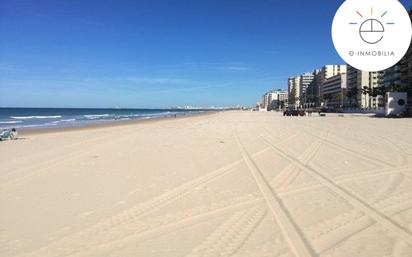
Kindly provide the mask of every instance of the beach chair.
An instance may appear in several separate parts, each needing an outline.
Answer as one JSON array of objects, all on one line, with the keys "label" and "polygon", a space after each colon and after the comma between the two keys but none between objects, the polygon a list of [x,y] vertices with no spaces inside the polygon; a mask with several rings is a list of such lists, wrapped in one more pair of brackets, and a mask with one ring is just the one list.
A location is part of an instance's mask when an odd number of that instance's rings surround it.
[{"label": "beach chair", "polygon": [[11,134],[9,130],[5,129],[3,129],[0,135],[0,141],[3,141],[11,139]]}]

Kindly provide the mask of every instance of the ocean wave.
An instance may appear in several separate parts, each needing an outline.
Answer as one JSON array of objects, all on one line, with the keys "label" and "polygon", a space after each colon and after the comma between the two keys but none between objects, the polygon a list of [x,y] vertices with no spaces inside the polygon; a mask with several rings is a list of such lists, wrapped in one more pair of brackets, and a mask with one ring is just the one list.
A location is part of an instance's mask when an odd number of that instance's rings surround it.
[{"label": "ocean wave", "polygon": [[40,124],[26,125],[20,126],[15,128],[37,128],[35,127],[42,128],[46,128],[51,126],[55,126],[58,124],[49,123],[45,123],[47,124]]},{"label": "ocean wave", "polygon": [[107,114],[92,114],[88,115],[84,115],[82,116],[88,119],[96,119],[105,117],[109,117],[111,115]]},{"label": "ocean wave", "polygon": [[118,117],[139,117],[143,115],[144,114],[122,114],[118,115]]},{"label": "ocean wave", "polygon": [[50,122],[54,124],[60,123],[64,123],[73,122],[77,120],[75,119],[64,119],[62,120],[61,120]]},{"label": "ocean wave", "polygon": [[16,124],[24,122],[22,121],[19,120],[15,121],[0,121],[0,124]]},{"label": "ocean wave", "polygon": [[165,116],[173,114],[172,112],[163,112],[159,113],[151,113],[143,115],[143,116],[152,117]]},{"label": "ocean wave", "polygon": [[77,120],[75,119],[64,119],[59,121],[63,122],[72,122]]},{"label": "ocean wave", "polygon": [[54,116],[12,116],[9,118],[16,119],[24,119],[22,120],[27,119],[51,119],[62,118],[62,116],[60,115],[56,115]]}]

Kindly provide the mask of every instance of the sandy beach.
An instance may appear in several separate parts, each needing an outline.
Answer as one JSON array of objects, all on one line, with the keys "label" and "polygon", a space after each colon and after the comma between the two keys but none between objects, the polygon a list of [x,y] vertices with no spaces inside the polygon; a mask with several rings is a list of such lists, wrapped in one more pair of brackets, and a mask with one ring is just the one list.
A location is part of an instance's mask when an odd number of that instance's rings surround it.
[{"label": "sandy beach", "polygon": [[304,257],[308,256],[337,257],[412,257],[412,119],[382,119],[359,115],[345,114],[343,118],[333,114],[322,117],[282,117],[280,113],[231,111],[183,118],[114,126],[21,134],[22,140],[0,142],[0,257],[48,257],[75,256],[100,257],[213,257],[217,256],[256,257]]}]

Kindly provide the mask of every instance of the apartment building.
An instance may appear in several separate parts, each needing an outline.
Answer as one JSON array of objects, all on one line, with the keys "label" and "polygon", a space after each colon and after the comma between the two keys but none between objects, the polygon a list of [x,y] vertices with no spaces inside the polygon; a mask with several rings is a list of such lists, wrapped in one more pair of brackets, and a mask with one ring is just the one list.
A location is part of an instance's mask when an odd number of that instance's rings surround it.
[{"label": "apartment building", "polygon": [[317,69],[312,72],[313,78],[312,82],[308,86],[306,90],[306,101],[310,103],[311,105],[315,105],[319,106],[323,99],[323,85],[327,79],[340,74],[347,72],[347,65],[326,65],[318,69]]},{"label": "apartment building", "polygon": [[[401,84],[405,86],[405,91],[408,92],[408,102],[409,106],[412,106],[412,44],[411,44],[407,53],[404,57],[400,62],[401,82]],[[409,11],[409,15],[411,19],[411,23],[412,21],[412,6]]]},{"label": "apartment building", "polygon": [[[412,105],[412,43],[408,51],[401,61],[394,66],[385,70],[380,73],[381,77],[379,81],[378,80],[379,85],[392,89],[400,90],[408,93],[408,97],[409,97],[408,101],[409,105]],[[412,7],[409,11],[409,15],[412,22]]]},{"label": "apartment building", "polygon": [[[348,65],[347,68],[347,89],[350,95],[348,101],[350,105],[355,106],[361,108],[378,108],[378,99],[370,96],[367,94],[363,94],[363,88],[368,87],[369,89],[378,87],[380,83],[380,72],[370,72],[357,70],[357,69]],[[350,94],[351,92],[354,94]]]},{"label": "apartment building", "polygon": [[396,86],[400,86],[402,85],[401,76],[401,66],[398,64],[394,66],[390,68],[389,68],[382,72],[382,79],[380,85],[383,86],[387,87]]},{"label": "apartment building", "polygon": [[292,77],[288,78],[288,98],[289,106],[292,107],[296,107],[294,108],[300,107],[300,84],[301,76],[294,76],[296,77]]},{"label": "apartment building", "polygon": [[313,83],[314,79],[314,74],[310,72],[305,72],[300,76],[299,87],[299,97],[300,103],[304,104],[308,102],[307,91],[308,87]]},{"label": "apartment building", "polygon": [[343,73],[336,75],[326,79],[323,85],[323,100],[325,104],[326,107],[331,108],[339,108],[343,107],[348,104],[347,103],[346,91],[347,85],[347,75],[346,73]]},{"label": "apartment building", "polygon": [[288,102],[288,92],[284,90],[279,89],[277,90],[273,90],[269,91],[262,96],[260,105],[261,109],[269,110],[278,108],[280,106],[287,106]]},{"label": "apartment building", "polygon": [[321,70],[320,69],[316,69],[312,72],[313,76],[313,79],[311,83],[308,86],[306,90],[306,98],[307,104],[308,102],[310,106],[314,106],[318,104],[316,103],[319,103],[319,90],[317,86],[319,84],[318,81],[320,77],[319,74]]}]

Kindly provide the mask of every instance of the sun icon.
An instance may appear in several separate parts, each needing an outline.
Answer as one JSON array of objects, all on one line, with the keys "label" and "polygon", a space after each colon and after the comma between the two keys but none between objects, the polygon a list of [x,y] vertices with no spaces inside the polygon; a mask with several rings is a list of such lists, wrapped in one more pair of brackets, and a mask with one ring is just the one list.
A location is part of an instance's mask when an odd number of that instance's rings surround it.
[{"label": "sun icon", "polygon": [[[376,44],[380,42],[384,37],[385,29],[384,23],[380,20],[389,12],[386,11],[381,14],[380,17],[375,17],[374,14],[374,9],[372,6],[370,9],[370,17],[363,21],[359,27],[359,33],[360,37],[365,43],[372,44]],[[365,19],[363,14],[361,12],[357,11],[355,12],[363,19]],[[358,25],[358,23],[357,22],[353,22],[349,24],[352,25]],[[388,25],[392,25],[395,23],[389,22],[385,24]]]}]

